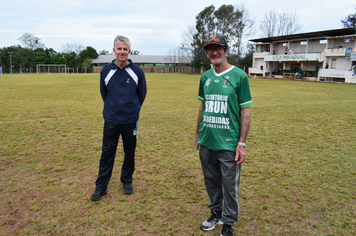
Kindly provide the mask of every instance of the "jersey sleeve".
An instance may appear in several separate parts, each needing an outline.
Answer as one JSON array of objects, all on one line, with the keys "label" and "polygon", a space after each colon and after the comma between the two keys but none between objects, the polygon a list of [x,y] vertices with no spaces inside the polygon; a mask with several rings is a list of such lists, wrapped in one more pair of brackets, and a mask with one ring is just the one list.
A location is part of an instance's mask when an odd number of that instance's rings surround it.
[{"label": "jersey sleeve", "polygon": [[247,75],[245,74],[246,75],[242,76],[238,89],[238,93],[239,95],[238,100],[240,108],[246,108],[252,106],[252,101],[249,84],[249,80]]},{"label": "jersey sleeve", "polygon": [[107,89],[105,85],[105,81],[104,81],[106,74],[105,72],[107,71],[105,70],[104,66],[100,73],[100,91],[103,102],[104,100],[104,103],[107,95]]},{"label": "jersey sleeve", "polygon": [[203,87],[204,89],[203,75],[200,80],[199,88],[198,99],[200,102],[204,102],[205,100],[204,91]]},{"label": "jersey sleeve", "polygon": [[137,92],[139,101],[141,106],[142,106],[146,96],[147,92],[147,86],[144,72],[143,71],[141,68],[137,67],[138,69],[139,80],[137,88]]}]

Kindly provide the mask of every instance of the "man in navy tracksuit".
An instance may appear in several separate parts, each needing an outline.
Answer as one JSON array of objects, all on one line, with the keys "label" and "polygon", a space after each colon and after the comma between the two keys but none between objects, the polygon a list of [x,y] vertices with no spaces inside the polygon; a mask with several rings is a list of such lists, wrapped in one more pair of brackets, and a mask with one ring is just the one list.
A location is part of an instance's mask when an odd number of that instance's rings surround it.
[{"label": "man in navy tracksuit", "polygon": [[106,189],[111,177],[119,138],[120,134],[122,136],[123,146],[125,155],[121,173],[121,182],[123,183],[124,193],[129,194],[133,193],[132,180],[135,164],[134,160],[136,144],[137,124],[139,117],[139,113],[147,92],[145,76],[141,68],[133,63],[128,57],[131,51],[131,45],[129,39],[123,36],[117,36],[114,41],[114,46],[113,51],[117,58],[111,63],[104,66],[101,71],[100,76],[100,90],[102,98],[104,102],[103,116],[105,121],[104,126],[102,146],[102,151],[99,168],[99,173],[96,182],[96,188],[91,197],[91,201],[98,201],[103,196],[107,194]]}]

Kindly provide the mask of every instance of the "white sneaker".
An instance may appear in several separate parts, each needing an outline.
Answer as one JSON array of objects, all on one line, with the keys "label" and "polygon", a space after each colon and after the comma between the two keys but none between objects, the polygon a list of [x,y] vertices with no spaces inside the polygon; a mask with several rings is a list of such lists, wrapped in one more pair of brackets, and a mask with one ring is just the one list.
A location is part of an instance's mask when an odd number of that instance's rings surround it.
[{"label": "white sneaker", "polygon": [[214,211],[212,211],[212,214],[210,218],[202,223],[200,226],[200,228],[206,231],[208,231],[214,229],[217,224],[223,224],[222,220],[221,222],[221,217],[219,217],[217,213]]}]

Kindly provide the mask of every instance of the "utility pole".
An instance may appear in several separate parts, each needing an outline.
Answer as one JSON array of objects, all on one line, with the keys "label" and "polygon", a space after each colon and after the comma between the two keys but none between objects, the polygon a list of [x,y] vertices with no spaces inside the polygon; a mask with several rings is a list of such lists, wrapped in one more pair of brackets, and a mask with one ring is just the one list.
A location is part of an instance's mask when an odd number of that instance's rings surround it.
[{"label": "utility pole", "polygon": [[10,74],[12,74],[12,59],[11,54],[14,53],[10,51],[8,52],[10,56]]}]

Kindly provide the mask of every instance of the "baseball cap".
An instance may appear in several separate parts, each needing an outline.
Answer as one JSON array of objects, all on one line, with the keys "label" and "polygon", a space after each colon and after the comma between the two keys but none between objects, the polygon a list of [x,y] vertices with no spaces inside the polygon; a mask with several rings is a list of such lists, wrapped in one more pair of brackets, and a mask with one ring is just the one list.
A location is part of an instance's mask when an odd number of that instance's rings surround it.
[{"label": "baseball cap", "polygon": [[215,36],[212,36],[206,43],[203,48],[204,48],[205,50],[208,45],[217,44],[222,46],[226,46],[224,47],[228,48],[228,45],[224,37],[219,35]]}]

